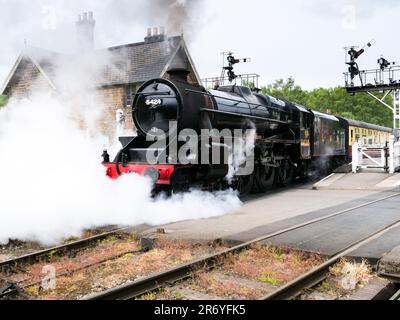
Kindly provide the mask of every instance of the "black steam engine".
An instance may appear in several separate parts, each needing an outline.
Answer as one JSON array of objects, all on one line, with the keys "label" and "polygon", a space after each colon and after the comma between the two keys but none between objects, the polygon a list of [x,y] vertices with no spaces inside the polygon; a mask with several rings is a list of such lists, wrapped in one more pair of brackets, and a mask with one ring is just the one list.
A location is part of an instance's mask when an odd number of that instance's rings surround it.
[{"label": "black steam engine", "polygon": [[[263,192],[278,184],[286,185],[295,178],[326,173],[346,162],[347,156],[345,130],[341,127],[339,119],[333,116],[316,112],[297,104],[280,100],[244,86],[230,85],[217,87],[213,90],[207,90],[203,87],[191,84],[188,80],[189,71],[182,69],[169,70],[169,79],[153,79],[144,84],[135,95],[133,106],[133,118],[139,134],[135,137],[121,139],[123,146],[113,163],[106,160],[104,164],[108,169],[107,174],[115,179],[124,174],[133,173],[150,177],[154,182],[157,190],[182,191],[195,187],[214,190],[233,187],[243,195],[252,191]],[[228,130],[232,132],[236,130],[254,130],[252,135],[254,169],[249,172],[232,171],[228,160],[233,153],[232,148],[221,135],[221,131]],[[187,131],[183,138],[180,134],[182,130]],[[210,133],[205,139],[204,132]]]}]

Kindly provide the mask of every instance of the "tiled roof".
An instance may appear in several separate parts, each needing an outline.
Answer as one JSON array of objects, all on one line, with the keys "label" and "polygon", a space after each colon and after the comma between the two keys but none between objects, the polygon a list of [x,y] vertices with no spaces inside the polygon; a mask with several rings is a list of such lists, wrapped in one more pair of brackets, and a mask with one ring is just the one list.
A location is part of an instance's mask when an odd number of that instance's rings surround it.
[{"label": "tiled roof", "polygon": [[113,63],[106,68],[102,85],[108,85],[126,83],[133,83],[142,82],[152,78],[160,77],[167,66],[176,53],[181,43],[182,37],[172,37],[174,38],[169,38],[165,41],[152,42],[148,43],[145,42],[110,48],[107,49],[112,56]]},{"label": "tiled roof", "polygon": [[34,60],[34,61],[43,71],[50,80],[54,79],[55,66],[65,60],[69,56],[67,55],[58,53],[40,48],[28,46],[24,51],[23,56],[26,56]]},{"label": "tiled roof", "polygon": [[[106,49],[96,50],[90,53],[94,55],[93,58],[107,56],[107,62],[103,67],[102,76],[98,78],[98,82],[95,86],[105,86],[121,84],[138,83],[162,76],[174,56],[178,53],[178,49],[185,45],[181,36],[167,38],[163,41],[148,41],[107,48]],[[31,58],[51,82],[54,78],[55,70],[60,65],[66,60],[71,61],[75,60],[79,61],[79,57],[77,54],[73,55],[62,54],[34,47],[28,47],[17,62],[7,81],[10,80],[18,65],[21,58],[25,56]],[[3,90],[9,85],[5,83]]]}]

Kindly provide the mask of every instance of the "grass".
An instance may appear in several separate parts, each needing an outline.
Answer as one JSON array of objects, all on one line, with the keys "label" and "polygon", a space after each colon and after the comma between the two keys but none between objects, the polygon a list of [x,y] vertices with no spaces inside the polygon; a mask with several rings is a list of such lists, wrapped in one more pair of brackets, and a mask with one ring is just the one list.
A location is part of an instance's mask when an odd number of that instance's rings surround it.
[{"label": "grass", "polygon": [[[148,275],[192,260],[201,255],[209,254],[210,248],[193,244],[186,244],[182,242],[163,240],[158,241],[154,249],[143,254],[137,255],[130,253],[139,249],[139,244],[131,241],[137,237],[133,235],[121,239],[109,238],[105,241],[100,241],[95,248],[92,248],[80,253],[69,261],[60,261],[56,266],[58,270],[67,270],[69,274],[61,275],[57,278],[57,286],[56,290],[41,293],[39,298],[46,299],[55,297],[66,299],[74,299],[79,298],[93,291],[103,290],[123,284],[127,281],[134,281],[140,278]],[[101,258],[106,258],[119,253],[125,253],[118,258],[82,269],[80,267],[97,261]],[[158,292],[154,292],[142,297],[143,300],[153,300],[163,293]],[[179,294],[174,299],[182,299]],[[32,269],[30,273],[32,276]],[[37,268],[38,271],[42,270]]]},{"label": "grass", "polygon": [[141,299],[141,300],[148,301],[152,301],[156,300],[157,296],[157,294],[153,292],[149,292],[151,293],[148,293],[142,296]]},{"label": "grass", "polygon": [[180,291],[176,291],[174,294],[175,299],[180,300],[182,300],[184,297],[183,293]]},{"label": "grass", "polygon": [[[255,299],[268,293],[274,287],[278,287],[292,280],[303,273],[323,262],[323,258],[317,255],[270,245],[257,244],[249,249],[239,253],[229,255],[225,260],[221,261],[220,266],[210,273],[207,269],[197,275],[185,285],[191,289],[212,296],[231,299]],[[175,299],[172,294],[170,298]]]},{"label": "grass", "polygon": [[[138,249],[139,243],[132,242],[135,235],[124,237],[110,237],[97,243],[96,247],[80,252],[76,256],[66,259],[54,259],[57,271],[67,271],[67,273],[58,277],[56,290],[48,292],[38,293],[41,298],[58,298],[75,299],[94,291],[103,290],[120,285],[128,281],[134,281],[144,276],[190,261],[195,258],[215,252],[215,248],[194,243],[186,243],[182,241],[175,241],[164,238],[158,239],[153,250],[141,255],[135,255],[130,253]],[[272,287],[277,287],[293,279],[323,261],[318,255],[309,254],[299,251],[259,244],[238,254],[233,254],[221,262],[214,275],[206,270],[193,277],[184,287],[212,296],[237,299],[255,299],[266,294]],[[142,296],[143,300],[155,300],[162,295],[175,300],[181,300],[185,297],[181,291],[175,290],[167,292],[153,292]],[[88,268],[79,269],[96,262],[103,258],[108,258],[119,253],[123,254],[117,258]],[[28,272],[33,278],[39,278],[42,265],[31,266]],[[32,288],[33,294],[37,288]],[[179,290],[184,290],[181,286]]]},{"label": "grass", "polygon": [[289,281],[322,262],[322,258],[316,255],[303,253],[304,252],[271,246],[257,244],[250,249],[230,258],[226,264],[226,268],[234,274],[242,277],[254,279],[262,282],[271,284],[275,286]]},{"label": "grass", "polygon": [[270,246],[271,255],[273,259],[281,261],[285,258],[285,254],[282,248],[279,248],[274,246]]},{"label": "grass", "polygon": [[109,237],[99,240],[98,239],[98,244],[101,245],[106,245],[113,242],[117,241],[118,239],[117,235],[110,235]]},{"label": "grass", "polygon": [[[372,269],[366,261],[363,261],[360,263],[353,262],[346,259],[342,259],[341,261],[330,269],[330,276],[336,287],[340,291],[345,291],[354,290],[367,284],[372,276]],[[355,287],[350,289],[349,287],[353,287],[353,284]]]},{"label": "grass", "polygon": [[264,283],[270,284],[274,286],[278,286],[281,283],[277,278],[270,274],[266,273],[264,274],[263,274],[257,279],[260,281]]},{"label": "grass", "polygon": [[321,285],[321,289],[326,292],[332,291],[331,290],[331,286],[329,282],[328,281],[324,281]]},{"label": "grass", "polygon": [[39,287],[37,286],[30,286],[32,287],[25,288],[25,291],[29,294],[35,296],[33,295],[38,295],[39,293]]},{"label": "grass", "polygon": [[53,260],[57,253],[57,250],[52,250],[52,251],[48,253],[48,259],[49,261],[53,261]]},{"label": "grass", "polygon": [[226,298],[230,299],[232,298],[236,299],[240,298],[249,299],[255,299],[260,296],[260,292],[256,289],[250,288],[239,284],[233,281],[221,281],[213,276],[206,273],[202,273],[197,276],[194,280],[192,284],[192,289],[209,294],[211,294],[222,298]]},{"label": "grass", "polygon": [[[318,287],[316,291],[328,295],[333,299],[340,299],[347,296],[367,284],[372,277],[372,270],[366,261],[359,263],[353,262],[343,258],[339,263],[330,268],[330,272],[326,280]],[[304,299],[308,299],[306,295]]]}]

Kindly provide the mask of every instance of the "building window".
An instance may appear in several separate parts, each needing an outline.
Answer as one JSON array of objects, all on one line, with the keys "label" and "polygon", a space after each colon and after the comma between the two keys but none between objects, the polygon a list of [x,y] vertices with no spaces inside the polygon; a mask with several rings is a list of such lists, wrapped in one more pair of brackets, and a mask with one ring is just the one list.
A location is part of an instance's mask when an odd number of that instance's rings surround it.
[{"label": "building window", "polygon": [[132,108],[132,106],[135,94],[136,94],[136,85],[127,85],[125,88],[125,99],[124,104],[125,108]]}]

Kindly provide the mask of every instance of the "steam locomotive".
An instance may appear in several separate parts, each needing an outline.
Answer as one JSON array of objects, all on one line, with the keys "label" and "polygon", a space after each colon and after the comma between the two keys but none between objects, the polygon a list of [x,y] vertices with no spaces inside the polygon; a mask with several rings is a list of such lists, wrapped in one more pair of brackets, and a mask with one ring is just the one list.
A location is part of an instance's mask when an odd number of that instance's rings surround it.
[{"label": "steam locomotive", "polygon": [[[134,97],[132,113],[138,136],[120,139],[123,147],[118,153],[114,161],[110,163],[107,151],[103,156],[108,176],[115,179],[124,174],[135,173],[153,179],[156,191],[181,192],[196,187],[211,190],[218,190],[230,187],[236,189],[242,195],[252,192],[264,192],[278,185],[285,186],[295,178],[323,175],[349,162],[351,145],[348,127],[353,127],[354,123],[349,120],[318,112],[298,104],[280,100],[244,86],[230,85],[207,90],[203,87],[189,82],[189,71],[185,69],[173,69],[168,72],[168,79],[153,79],[143,84]],[[232,148],[217,132],[228,130],[253,130],[252,160],[254,164],[254,170],[245,173],[237,172],[230,174],[229,154],[232,154]],[[185,148],[189,138],[180,139],[179,132],[189,129],[190,135],[204,138],[204,129],[211,134],[204,139],[194,139],[190,148]],[[184,157],[176,157],[176,150],[183,149]],[[151,153],[153,161],[148,161]],[[179,134],[172,135],[172,131]]]}]

